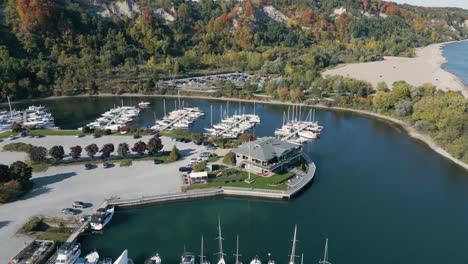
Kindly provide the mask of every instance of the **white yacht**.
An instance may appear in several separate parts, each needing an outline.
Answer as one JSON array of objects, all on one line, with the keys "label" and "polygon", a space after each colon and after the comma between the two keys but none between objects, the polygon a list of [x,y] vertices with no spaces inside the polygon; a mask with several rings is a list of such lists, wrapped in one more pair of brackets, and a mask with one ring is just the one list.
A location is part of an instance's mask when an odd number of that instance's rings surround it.
[{"label": "white yacht", "polygon": [[144,108],[148,107],[151,103],[146,101],[141,101],[138,105],[140,108]]},{"label": "white yacht", "polygon": [[91,229],[96,230],[101,230],[109,223],[113,216],[114,212],[114,207],[108,206],[105,208],[99,208],[96,212],[96,213],[91,216]]},{"label": "white yacht", "polygon": [[64,243],[59,249],[57,255],[57,257],[55,261],[55,264],[74,264],[78,259],[81,253],[80,245],[78,244]]},{"label": "white yacht", "polygon": [[145,261],[145,264],[161,264],[162,261],[158,253],[156,253],[156,254]]},{"label": "white yacht", "polygon": [[305,130],[301,131],[299,131],[298,134],[300,137],[307,139],[315,139],[317,138],[317,134],[311,131]]},{"label": "white yacht", "polygon": [[98,264],[99,259],[99,255],[97,251],[92,251],[92,252],[88,254],[83,258],[79,258],[76,263],[77,264]]},{"label": "white yacht", "polygon": [[181,255],[181,260],[180,264],[195,264],[195,259],[194,255],[190,252],[184,252],[182,256]]}]

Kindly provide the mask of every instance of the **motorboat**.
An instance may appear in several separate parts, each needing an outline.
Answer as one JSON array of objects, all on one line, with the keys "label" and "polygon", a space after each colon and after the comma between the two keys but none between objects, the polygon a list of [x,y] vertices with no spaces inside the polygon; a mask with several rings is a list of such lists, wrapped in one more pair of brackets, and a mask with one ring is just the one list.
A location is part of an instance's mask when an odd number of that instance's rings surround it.
[{"label": "motorboat", "polygon": [[138,105],[140,108],[144,108],[148,107],[151,103],[146,101],[141,101]]},{"label": "motorboat", "polygon": [[158,253],[156,253],[156,254],[145,261],[144,264],[161,264],[161,259]]},{"label": "motorboat", "polygon": [[90,225],[92,230],[101,230],[109,223],[113,216],[114,212],[114,207],[110,206],[105,207],[107,208],[99,208],[96,212],[96,213],[91,216],[91,223]]},{"label": "motorboat", "polygon": [[255,258],[251,260],[250,264],[261,264],[261,262],[259,258],[257,257],[259,256],[255,256]]},{"label": "motorboat", "polygon": [[193,254],[194,253],[188,252],[184,252],[181,257],[181,261],[180,264],[195,264],[195,258]]},{"label": "motorboat", "polygon": [[57,258],[56,256],[55,264],[74,264],[78,259],[81,253],[80,245],[76,243],[75,244],[69,243],[64,243],[59,249],[57,253]]},{"label": "motorboat", "polygon": [[301,137],[305,139],[315,139],[317,138],[317,134],[311,131],[303,130],[304,131],[300,131],[299,130],[298,135]]},{"label": "motorboat", "polygon": [[83,258],[79,258],[76,263],[77,264],[98,264],[99,259],[99,255],[97,251],[92,251]]}]

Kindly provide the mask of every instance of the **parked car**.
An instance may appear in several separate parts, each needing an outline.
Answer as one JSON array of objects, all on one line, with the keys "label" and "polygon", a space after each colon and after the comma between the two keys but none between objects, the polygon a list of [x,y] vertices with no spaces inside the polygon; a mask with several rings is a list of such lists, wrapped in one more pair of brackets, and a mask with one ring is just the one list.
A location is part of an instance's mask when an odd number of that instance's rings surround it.
[{"label": "parked car", "polygon": [[104,167],[102,168],[109,168],[113,166],[113,163],[108,162],[104,162],[102,166]]},{"label": "parked car", "polygon": [[202,141],[200,140],[194,140],[193,142],[195,143],[193,144],[200,145],[202,144]]},{"label": "parked car", "polygon": [[86,163],[85,166],[85,170],[89,170],[93,168],[92,164],[88,163]]},{"label": "parked car", "polygon": [[157,159],[155,159],[154,162],[154,164],[160,164],[163,162],[161,160]]},{"label": "parked car", "polygon": [[182,142],[186,143],[190,143],[192,141],[188,139],[182,139]]},{"label": "parked car", "polygon": [[191,172],[192,168],[187,166],[183,166],[185,167],[180,167],[179,170],[179,172]]},{"label": "parked car", "polygon": [[101,136],[97,134],[93,134],[92,137],[95,138],[99,138]]},{"label": "parked car", "polygon": [[134,136],[133,134],[133,139],[137,139],[141,138],[141,136],[137,134],[135,134]]},{"label": "parked car", "polygon": [[70,208],[65,208],[61,210],[61,213],[64,214],[74,215],[79,214],[79,212],[81,211]]},{"label": "parked car", "polygon": [[211,156],[211,153],[209,152],[204,152],[200,154],[200,157],[205,158],[207,158]]},{"label": "parked car", "polygon": [[79,134],[75,135],[76,138],[80,138],[84,136],[83,134]]},{"label": "parked car", "polygon": [[29,134],[25,131],[22,131],[20,135],[22,137],[27,137],[28,135]]},{"label": "parked car", "polygon": [[16,137],[11,135],[11,136],[8,137],[8,140],[12,140],[16,139]]},{"label": "parked car", "polygon": [[75,201],[74,203],[73,201],[72,207],[75,208],[85,208],[85,204],[83,202],[79,201]]}]

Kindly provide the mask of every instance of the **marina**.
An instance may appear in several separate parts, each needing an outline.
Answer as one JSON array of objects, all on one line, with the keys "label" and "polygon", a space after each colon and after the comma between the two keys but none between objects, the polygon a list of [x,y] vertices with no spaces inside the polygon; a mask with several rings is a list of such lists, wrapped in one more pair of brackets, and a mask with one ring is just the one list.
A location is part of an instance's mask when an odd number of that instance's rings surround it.
[{"label": "marina", "polygon": [[137,107],[129,106],[124,106],[122,101],[122,106],[118,107],[114,107],[109,110],[105,112],[98,118],[93,122],[87,124],[86,126],[91,129],[100,130],[109,130],[112,132],[117,132],[122,127],[127,125],[133,121],[133,119],[139,115],[140,111]]},{"label": "marina", "polygon": [[173,111],[166,115],[165,99],[163,103],[164,105],[164,117],[160,120],[155,120],[155,125],[151,127],[152,130],[159,131],[166,131],[176,129],[186,129],[193,125],[193,121],[205,115],[198,107],[180,107],[180,99],[179,102],[179,108]]},{"label": "marina", "polygon": [[33,105],[28,107],[24,110],[18,110],[12,109],[11,105],[9,105],[9,111],[4,110],[0,112],[0,132],[11,129],[14,123],[21,125],[23,127],[46,128],[51,128],[55,127],[54,118],[45,106],[37,106]]},{"label": "marina", "polygon": [[323,126],[318,125],[318,123],[315,119],[315,110],[310,109],[307,115],[303,121],[302,118],[302,109],[298,106],[293,105],[292,108],[291,119],[290,116],[290,108],[288,107],[287,117],[285,112],[283,112],[283,118],[282,127],[277,129],[274,133],[280,139],[294,144],[301,145],[309,141],[313,140],[318,139],[323,128]]}]

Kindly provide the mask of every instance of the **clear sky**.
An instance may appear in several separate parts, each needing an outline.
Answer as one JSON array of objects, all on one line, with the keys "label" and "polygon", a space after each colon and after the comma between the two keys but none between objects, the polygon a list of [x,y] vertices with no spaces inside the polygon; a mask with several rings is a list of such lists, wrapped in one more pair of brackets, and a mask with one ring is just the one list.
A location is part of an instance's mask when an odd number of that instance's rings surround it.
[{"label": "clear sky", "polygon": [[393,0],[394,2],[401,3],[405,3],[413,5],[422,6],[446,7],[456,7],[463,8],[468,10],[468,0]]}]

